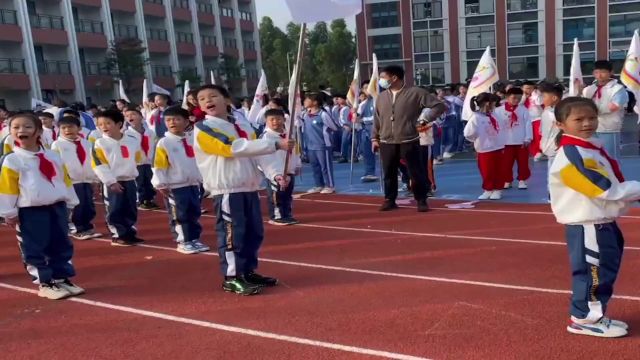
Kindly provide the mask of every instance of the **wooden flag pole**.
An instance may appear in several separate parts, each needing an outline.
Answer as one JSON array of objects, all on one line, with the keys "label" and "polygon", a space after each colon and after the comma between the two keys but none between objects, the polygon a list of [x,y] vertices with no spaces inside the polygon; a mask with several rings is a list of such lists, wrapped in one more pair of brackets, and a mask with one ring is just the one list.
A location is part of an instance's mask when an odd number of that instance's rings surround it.
[{"label": "wooden flag pole", "polygon": [[[306,29],[306,23],[302,23],[301,25],[297,56],[296,63],[295,72],[294,76],[296,77],[294,83],[294,91],[297,92],[299,87],[301,70],[302,68],[302,62],[304,50],[304,41]],[[290,104],[290,116],[288,126],[288,133],[287,138],[291,139],[294,133],[295,107]],[[291,151],[287,151],[284,164],[284,168],[282,174],[284,176],[288,175],[287,171],[288,169],[291,155]],[[300,139],[295,139],[298,141]]]}]

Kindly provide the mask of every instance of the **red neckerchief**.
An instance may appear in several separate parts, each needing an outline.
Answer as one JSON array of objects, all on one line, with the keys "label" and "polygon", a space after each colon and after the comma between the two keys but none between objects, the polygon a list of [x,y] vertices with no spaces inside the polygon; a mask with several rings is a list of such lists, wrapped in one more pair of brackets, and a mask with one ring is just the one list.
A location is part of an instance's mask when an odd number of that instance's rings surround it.
[{"label": "red neckerchief", "polygon": [[186,138],[182,138],[181,141],[185,150],[186,155],[188,158],[192,158],[195,156],[193,147],[190,145],[188,143]]},{"label": "red neckerchief", "polygon": [[149,154],[150,145],[149,142],[149,136],[142,134],[141,137],[141,147],[145,154],[145,156],[148,156]]},{"label": "red neckerchief", "polygon": [[36,156],[39,160],[39,169],[43,176],[51,183],[52,183],[52,179],[56,176],[56,170],[54,165],[50,160],[46,158],[44,153],[37,153]]},{"label": "red neckerchief", "polygon": [[599,147],[592,143],[588,141],[578,138],[570,136],[563,135],[560,141],[560,147],[567,145],[572,145],[594,150],[598,150],[600,154],[607,159],[611,166],[613,170],[615,175],[619,182],[624,182],[625,180],[618,163],[615,159],[611,158],[603,148]]},{"label": "red neckerchief", "polygon": [[498,123],[496,119],[492,114],[493,113],[487,113],[486,115],[488,116],[492,126],[497,132],[499,131],[499,127]]},{"label": "red neckerchief", "polygon": [[278,135],[281,137],[279,138],[286,139],[287,135],[286,133],[282,133]]},{"label": "red neckerchief", "polygon": [[516,112],[518,105],[516,105],[514,106],[508,103],[505,103],[505,110],[510,113],[510,127],[512,127],[518,123],[518,118]]},{"label": "red neckerchief", "polygon": [[240,138],[248,139],[249,138],[247,133],[243,130],[240,127],[240,126],[235,123],[233,123],[233,125]]},{"label": "red neckerchief", "polygon": [[529,109],[531,106],[531,96],[530,96],[525,99],[524,104],[525,108]]},{"label": "red neckerchief", "polygon": [[81,165],[84,165],[84,163],[86,159],[86,152],[82,144],[81,140],[75,140],[73,141],[76,146],[76,153]]},{"label": "red neckerchief", "polygon": [[52,137],[53,141],[57,140],[57,135],[55,129],[51,129],[52,131]]},{"label": "red neckerchief", "polygon": [[593,96],[592,95],[592,99],[597,98],[597,99],[601,99],[602,95],[602,88],[606,86],[606,84],[604,85],[596,85],[597,88]]}]

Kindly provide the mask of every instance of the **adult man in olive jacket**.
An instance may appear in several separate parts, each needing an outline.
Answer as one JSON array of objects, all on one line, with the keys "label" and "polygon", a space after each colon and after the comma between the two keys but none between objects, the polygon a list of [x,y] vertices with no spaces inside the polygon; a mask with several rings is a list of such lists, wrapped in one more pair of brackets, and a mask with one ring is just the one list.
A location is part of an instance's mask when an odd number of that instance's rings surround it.
[{"label": "adult man in olive jacket", "polygon": [[377,97],[372,140],[372,148],[374,152],[379,148],[383,167],[385,200],[380,210],[385,211],[397,208],[396,201],[398,190],[398,184],[397,177],[400,160],[405,159],[410,174],[413,191],[419,213],[428,211],[427,198],[427,183],[426,170],[423,166],[417,129],[418,121],[423,109],[431,108],[427,121],[435,121],[446,109],[445,105],[434,96],[421,88],[413,86],[407,86],[404,82],[404,70],[401,66],[391,65],[381,70],[379,85],[386,90]]}]

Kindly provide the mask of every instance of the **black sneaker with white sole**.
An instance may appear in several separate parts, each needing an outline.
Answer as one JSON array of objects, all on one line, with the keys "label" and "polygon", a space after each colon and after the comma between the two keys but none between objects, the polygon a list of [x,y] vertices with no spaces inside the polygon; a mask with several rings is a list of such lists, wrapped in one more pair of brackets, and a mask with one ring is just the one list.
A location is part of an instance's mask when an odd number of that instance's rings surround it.
[{"label": "black sneaker with white sole", "polygon": [[248,282],[256,285],[269,287],[276,286],[278,283],[278,279],[264,276],[259,274],[255,272],[251,272],[247,274],[245,274],[244,279]]}]

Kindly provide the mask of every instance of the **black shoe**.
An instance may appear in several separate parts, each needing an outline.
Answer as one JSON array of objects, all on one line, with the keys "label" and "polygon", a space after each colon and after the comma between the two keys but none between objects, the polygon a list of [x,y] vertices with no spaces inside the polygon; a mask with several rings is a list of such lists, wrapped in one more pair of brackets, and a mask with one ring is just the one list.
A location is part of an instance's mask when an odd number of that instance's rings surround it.
[{"label": "black shoe", "polygon": [[286,218],[285,220],[287,223],[287,225],[294,225],[299,223],[300,222],[296,219],[292,217],[288,217],[290,218]]},{"label": "black shoe", "polygon": [[276,286],[278,283],[278,279],[269,277],[266,277],[254,272],[250,272],[252,273],[245,274],[244,279],[248,282],[256,285],[269,287]]},{"label": "black shoe", "polygon": [[397,203],[396,205],[395,201],[389,200],[385,200],[383,204],[380,208],[379,211],[388,211],[393,210],[398,208]]},{"label": "black shoe", "polygon": [[129,247],[137,245],[138,244],[134,242],[129,239],[121,238],[113,238],[111,244],[113,246]]},{"label": "black shoe", "polygon": [[145,242],[144,240],[140,238],[135,235],[134,235],[129,238],[129,241],[135,244],[140,244]]},{"label": "black shoe", "polygon": [[427,201],[425,200],[419,200],[417,203],[417,211],[420,212],[425,212],[429,211],[429,207]]},{"label": "black shoe", "polygon": [[222,287],[224,291],[231,292],[242,295],[247,296],[259,294],[262,290],[262,286],[250,283],[242,277],[236,277],[227,279],[223,282]]}]

